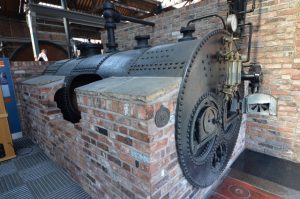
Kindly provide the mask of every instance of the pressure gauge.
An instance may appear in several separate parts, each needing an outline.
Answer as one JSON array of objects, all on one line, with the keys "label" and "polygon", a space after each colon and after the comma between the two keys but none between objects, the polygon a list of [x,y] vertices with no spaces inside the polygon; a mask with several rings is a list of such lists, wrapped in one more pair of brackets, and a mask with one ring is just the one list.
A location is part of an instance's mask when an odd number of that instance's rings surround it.
[{"label": "pressure gauge", "polygon": [[233,32],[236,32],[238,24],[237,18],[235,14],[232,14],[228,16],[226,21],[227,29]]}]

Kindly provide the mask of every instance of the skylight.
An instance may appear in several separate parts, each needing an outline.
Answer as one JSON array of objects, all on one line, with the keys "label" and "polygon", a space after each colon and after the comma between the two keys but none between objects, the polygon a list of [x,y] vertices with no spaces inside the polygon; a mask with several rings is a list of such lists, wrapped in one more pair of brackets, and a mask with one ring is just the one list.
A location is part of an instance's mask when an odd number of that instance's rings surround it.
[{"label": "skylight", "polygon": [[49,7],[63,9],[63,7],[59,5],[52,4],[43,2],[39,2],[38,4],[44,6],[48,6]]},{"label": "skylight", "polygon": [[186,0],[157,0],[157,1],[162,3],[162,7],[164,8],[172,6],[176,8],[180,8],[186,6],[184,5],[188,5],[196,3],[202,1],[200,0],[191,0],[193,1],[189,0],[190,1]]}]

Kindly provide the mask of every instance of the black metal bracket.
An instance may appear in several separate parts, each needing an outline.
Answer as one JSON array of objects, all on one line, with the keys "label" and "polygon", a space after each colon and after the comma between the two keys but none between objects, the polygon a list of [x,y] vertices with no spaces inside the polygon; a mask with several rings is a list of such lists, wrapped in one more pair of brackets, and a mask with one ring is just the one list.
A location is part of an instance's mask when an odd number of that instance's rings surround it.
[{"label": "black metal bracket", "polygon": [[[242,3],[243,11],[242,11],[239,9],[235,10],[233,9],[232,8],[231,13],[238,15],[240,15],[250,13],[254,11],[256,7],[256,0],[252,0],[252,8],[250,10],[246,10],[246,8],[247,0],[241,0],[243,1]],[[231,1],[233,0],[229,1],[230,2],[232,3],[230,4],[239,4],[240,2],[237,3],[237,1]]]},{"label": "black metal bracket", "polygon": [[70,22],[71,23],[79,24],[88,26],[95,27],[103,28],[104,26],[105,21],[104,21],[103,17],[88,14],[69,10],[65,9],[54,8],[52,7],[40,5],[34,3],[30,3],[27,5],[26,12],[30,11],[35,12],[38,16],[49,17],[54,19],[61,18],[67,18]]},{"label": "black metal bracket", "polygon": [[260,84],[262,83],[263,79],[262,69],[260,64],[255,63],[251,63],[247,66],[251,68],[249,68],[249,72],[247,73],[243,72],[242,75],[242,80],[245,81],[250,81],[249,87],[251,88],[251,92],[254,93],[258,92],[259,90]]}]

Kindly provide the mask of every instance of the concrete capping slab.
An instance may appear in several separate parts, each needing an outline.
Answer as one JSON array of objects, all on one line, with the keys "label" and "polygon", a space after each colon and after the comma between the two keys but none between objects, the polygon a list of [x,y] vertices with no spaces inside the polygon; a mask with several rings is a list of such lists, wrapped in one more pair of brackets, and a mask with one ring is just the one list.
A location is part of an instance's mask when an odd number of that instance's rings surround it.
[{"label": "concrete capping slab", "polygon": [[65,79],[65,76],[59,76],[47,75],[44,75],[40,76],[23,81],[22,84],[26,85],[41,86],[52,83],[56,82],[57,83],[63,83]]},{"label": "concrete capping slab", "polygon": [[154,101],[156,99],[170,92],[175,89],[179,89],[180,84],[183,78],[179,77],[112,77],[107,79],[102,80],[80,87],[76,89],[76,93],[80,95],[86,95],[99,96],[111,99],[116,99],[132,101],[145,102],[145,103]]}]

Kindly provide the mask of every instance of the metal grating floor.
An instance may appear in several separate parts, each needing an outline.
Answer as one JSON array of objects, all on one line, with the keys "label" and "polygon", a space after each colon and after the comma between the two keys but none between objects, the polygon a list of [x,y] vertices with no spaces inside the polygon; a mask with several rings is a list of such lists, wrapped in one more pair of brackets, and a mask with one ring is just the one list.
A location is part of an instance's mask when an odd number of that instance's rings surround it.
[{"label": "metal grating floor", "polygon": [[28,138],[22,138],[14,141],[14,146],[17,154],[17,158],[0,163],[0,199],[57,199],[59,198],[64,199],[90,199],[91,197],[75,182],[71,179],[67,172],[58,166],[52,161]]}]

